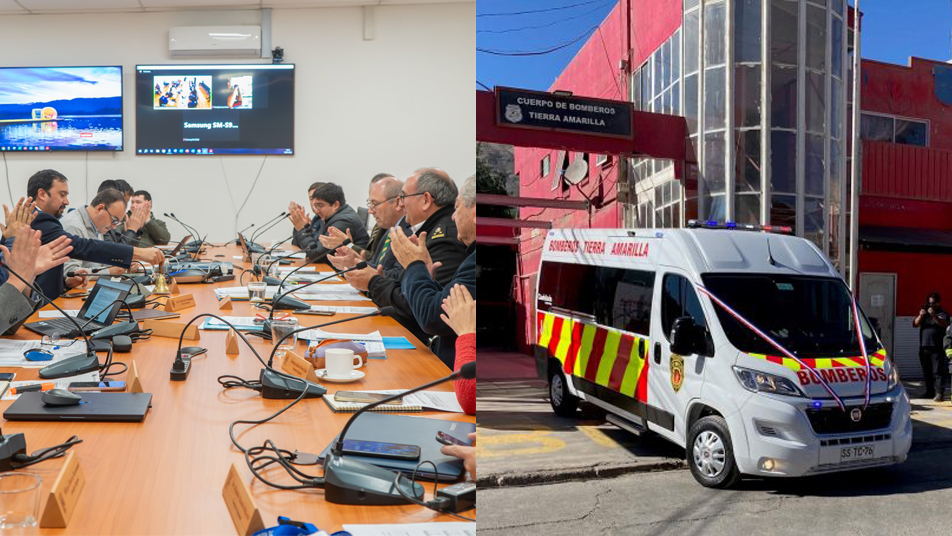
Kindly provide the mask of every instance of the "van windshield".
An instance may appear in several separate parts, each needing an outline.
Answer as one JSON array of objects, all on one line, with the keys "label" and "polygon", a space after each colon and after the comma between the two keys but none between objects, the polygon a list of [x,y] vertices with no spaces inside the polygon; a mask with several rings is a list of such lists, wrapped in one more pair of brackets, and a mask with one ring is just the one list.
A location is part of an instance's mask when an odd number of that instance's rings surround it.
[{"label": "van windshield", "polygon": [[[861,351],[855,333],[850,296],[846,285],[838,279],[764,274],[709,274],[701,276],[707,289],[755,326],[766,333],[778,343],[798,357],[838,357],[859,355]],[[773,346],[715,304],[718,318],[730,342],[742,352],[775,355],[779,353]],[[864,316],[860,313],[860,321],[868,354],[880,348]]]}]

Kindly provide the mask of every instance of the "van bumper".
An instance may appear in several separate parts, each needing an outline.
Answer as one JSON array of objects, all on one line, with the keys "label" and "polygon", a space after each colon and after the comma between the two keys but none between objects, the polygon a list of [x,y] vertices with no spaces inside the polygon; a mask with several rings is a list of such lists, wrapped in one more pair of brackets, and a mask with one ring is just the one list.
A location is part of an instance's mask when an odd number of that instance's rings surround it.
[{"label": "van bumper", "polygon": [[[912,428],[909,399],[902,387],[898,386],[890,392],[870,398],[870,408],[892,403],[891,415],[886,426],[846,433],[817,433],[807,414],[813,401],[807,399],[759,394],[751,397],[729,421],[730,427],[743,426],[747,441],[747,450],[735,449],[735,458],[741,473],[750,475],[792,477],[890,465],[905,461],[912,442]],[[823,400],[822,411],[841,412],[833,400]],[[847,409],[863,406],[863,399],[844,399]]]}]

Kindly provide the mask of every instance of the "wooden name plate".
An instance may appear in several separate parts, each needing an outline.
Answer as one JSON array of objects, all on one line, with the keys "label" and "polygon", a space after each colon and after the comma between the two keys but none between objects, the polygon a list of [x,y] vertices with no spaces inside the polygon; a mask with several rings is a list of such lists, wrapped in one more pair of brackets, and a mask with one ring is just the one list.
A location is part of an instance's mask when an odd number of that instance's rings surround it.
[{"label": "wooden name plate", "polygon": [[178,296],[170,297],[166,303],[165,307],[165,311],[170,312],[174,312],[188,308],[195,307],[196,303],[193,294],[189,293]]},{"label": "wooden name plate", "polygon": [[286,354],[282,362],[282,370],[296,377],[313,382],[318,383],[318,378],[312,365],[305,359],[293,352],[289,351]]},{"label": "wooden name plate", "polygon": [[179,294],[180,290],[178,285],[174,278],[172,278],[169,287],[171,294]]},{"label": "wooden name plate", "polygon": [[242,536],[250,536],[256,532],[265,528],[264,522],[247,485],[241,477],[235,464],[231,464],[222,492],[223,498],[238,534]]},{"label": "wooden name plate", "polygon": [[227,296],[219,302],[219,310],[233,310],[233,305],[230,296]]},{"label": "wooden name plate", "polygon": [[240,353],[239,346],[239,339],[238,335],[236,331],[230,328],[226,337],[226,346],[225,351],[226,355],[237,355]]},{"label": "wooden name plate", "polygon": [[74,451],[70,451],[67,455],[66,460],[54,483],[40,521],[40,527],[49,528],[65,528],[70,520],[85,482],[85,478]]},{"label": "wooden name plate", "polygon": [[129,371],[126,378],[126,387],[130,393],[140,393],[144,392],[139,374],[137,369],[136,362],[132,360],[129,366]]},{"label": "wooden name plate", "polygon": [[[186,323],[173,322],[166,320],[146,320],[143,324],[143,330],[153,329],[153,336],[172,338],[178,339],[182,333],[182,331],[185,327]],[[185,330],[184,340],[200,340],[200,334],[197,324],[194,323]]]}]

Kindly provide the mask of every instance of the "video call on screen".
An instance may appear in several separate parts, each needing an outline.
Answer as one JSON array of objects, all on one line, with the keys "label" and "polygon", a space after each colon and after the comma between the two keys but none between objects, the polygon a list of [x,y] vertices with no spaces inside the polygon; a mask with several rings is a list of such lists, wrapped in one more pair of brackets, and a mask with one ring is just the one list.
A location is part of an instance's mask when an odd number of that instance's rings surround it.
[{"label": "video call on screen", "polygon": [[277,65],[209,66],[138,66],[136,75],[137,125],[137,154],[293,154],[294,86],[294,70],[292,64]]}]

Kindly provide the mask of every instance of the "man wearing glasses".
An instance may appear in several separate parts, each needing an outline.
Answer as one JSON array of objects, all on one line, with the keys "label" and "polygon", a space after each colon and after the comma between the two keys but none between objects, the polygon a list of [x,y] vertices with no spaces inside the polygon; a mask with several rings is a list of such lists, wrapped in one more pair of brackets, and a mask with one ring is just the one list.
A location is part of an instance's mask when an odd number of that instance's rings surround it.
[{"label": "man wearing glasses", "polygon": [[[42,231],[42,244],[52,243],[62,236],[70,237],[73,248],[69,258],[87,262],[128,268],[133,260],[158,265],[165,261],[161,251],[153,248],[136,248],[129,245],[102,241],[102,231],[114,228],[121,220],[127,208],[123,194],[112,189],[98,194],[84,210],[75,210],[63,217],[63,212],[69,204],[67,178],[57,171],[47,169],[37,172],[28,180],[28,195],[36,201],[37,214],[31,225],[34,230]],[[58,297],[65,287],[75,288],[86,284],[87,278],[83,276],[64,278],[64,266],[58,266],[37,276],[36,281],[46,296],[51,299]],[[70,223],[70,231],[64,229],[64,223]]]},{"label": "man wearing glasses", "polygon": [[[344,193],[341,187],[333,183],[324,183],[316,188],[311,195],[312,208],[322,220],[324,225],[324,230],[321,234],[327,234],[330,228],[336,228],[345,234],[349,232],[354,244],[363,248],[369,243],[369,236],[364,225],[354,209],[346,204]],[[289,218],[294,226],[297,242],[309,259],[314,259],[332,251],[321,244],[318,237],[308,232],[306,228],[309,222],[303,209],[300,205],[292,205]]]},{"label": "man wearing glasses", "polygon": [[[393,267],[396,262],[390,250],[389,230],[399,224],[409,231],[409,225],[405,223],[403,205],[399,201],[403,186],[403,182],[388,174],[380,173],[372,179],[367,202],[368,213],[374,217],[376,223],[370,235],[370,240],[366,248],[352,247],[354,251],[372,266],[382,265],[385,271]],[[320,236],[319,239],[324,247],[330,249],[336,249],[348,235],[335,228],[330,228],[327,235]]]}]

